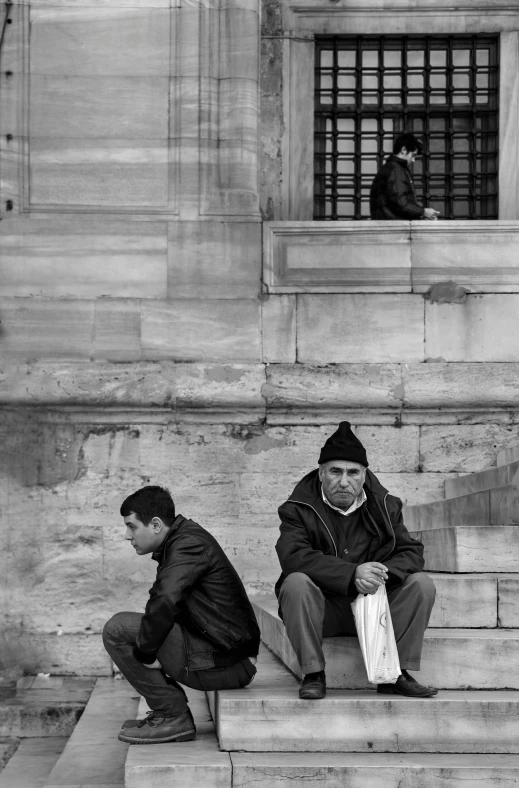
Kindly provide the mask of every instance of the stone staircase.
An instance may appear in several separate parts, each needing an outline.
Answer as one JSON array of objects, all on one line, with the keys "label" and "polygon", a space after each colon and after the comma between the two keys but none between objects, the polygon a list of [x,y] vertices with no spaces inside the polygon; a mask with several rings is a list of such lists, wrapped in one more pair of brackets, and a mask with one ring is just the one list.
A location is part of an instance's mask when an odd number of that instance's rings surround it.
[{"label": "stone staircase", "polygon": [[[138,747],[124,745],[115,739],[122,720],[136,713],[136,695],[125,681],[99,680],[83,715],[52,771],[40,782],[0,783],[0,788],[162,788],[407,788],[517,788],[519,784],[519,604],[518,597],[519,567],[519,448],[498,455],[498,468],[447,482],[444,501],[405,509],[407,526],[426,542],[426,569],[433,575],[438,593],[430,628],[426,634],[420,679],[442,689],[433,699],[412,699],[377,695],[367,682],[356,638],[330,638],[325,640],[329,692],[321,702],[301,701],[297,697],[299,668],[272,597],[253,598],[264,641],[260,655],[258,675],[252,685],[244,690],[209,693],[188,692],[199,734],[195,742]],[[139,715],[147,710],[141,700]]]}]

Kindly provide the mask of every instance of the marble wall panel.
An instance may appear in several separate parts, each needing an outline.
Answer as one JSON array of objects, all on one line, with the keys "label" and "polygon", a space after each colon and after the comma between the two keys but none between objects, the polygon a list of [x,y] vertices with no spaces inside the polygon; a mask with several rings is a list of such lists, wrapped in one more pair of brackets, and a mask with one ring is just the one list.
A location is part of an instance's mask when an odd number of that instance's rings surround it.
[{"label": "marble wall panel", "polygon": [[54,138],[34,138],[31,143],[30,188],[31,204],[38,206],[82,206],[94,208],[166,208],[170,190],[169,173],[169,154],[167,140],[84,139]]},{"label": "marble wall panel", "polygon": [[519,163],[519,144],[517,132],[519,125],[519,34],[517,30],[513,32],[502,33],[500,37],[500,70],[499,103],[500,108],[499,121],[499,217],[503,219],[517,219],[519,215],[519,193],[516,175]]},{"label": "marble wall panel", "polygon": [[241,299],[230,302],[222,300],[190,300],[186,299],[164,302],[142,303],[142,350],[145,358],[151,360],[165,359],[217,362],[231,361],[235,363],[259,361],[261,352],[259,330],[259,301]]},{"label": "marble wall panel", "polygon": [[258,82],[258,24],[259,20],[258,5],[253,9],[249,8],[237,7],[234,2],[220,8],[219,15],[219,46],[220,52],[219,75],[221,79],[238,78]]},{"label": "marble wall panel", "polygon": [[168,102],[169,80],[162,77],[107,77],[47,75],[31,75],[30,114],[30,138],[111,139],[165,140],[168,136]]},{"label": "marble wall panel", "polygon": [[88,298],[101,296],[150,298],[165,297],[167,273],[167,223],[128,224],[84,219],[67,221],[22,219],[5,219],[0,225],[0,241],[2,248],[0,267],[4,296],[26,297],[31,296]]},{"label": "marble wall panel", "polygon": [[138,8],[138,3],[123,7],[120,3],[111,1],[103,6],[83,8],[80,3],[59,8],[57,4],[43,8],[32,5],[31,20],[31,72],[38,75],[47,74],[75,76],[111,75],[126,76],[169,76],[170,50],[170,16],[169,5],[160,9],[160,2],[151,2],[148,7]]},{"label": "marble wall panel", "polygon": [[254,297],[258,295],[260,286],[261,248],[261,229],[259,223],[189,222],[169,222],[168,243],[168,296],[175,299],[188,298],[230,299]]},{"label": "marble wall panel", "polygon": [[426,426],[420,427],[420,461],[424,472],[442,472],[472,473],[485,470],[496,464],[496,454],[498,449],[519,444],[519,427],[494,424],[473,424],[475,425]]},{"label": "marble wall panel", "polygon": [[126,362],[140,359],[141,349],[141,321],[140,304],[137,300],[120,299],[98,299],[95,305],[93,345],[93,359],[98,360],[106,360],[114,362]]},{"label": "marble wall panel", "polygon": [[470,292],[519,292],[519,266],[518,262],[519,240],[518,226],[516,222],[492,221],[477,222],[461,221],[437,222],[411,223],[411,277],[414,292],[426,292],[430,287],[443,282],[453,282],[464,287]]},{"label": "marble wall panel", "polygon": [[0,310],[2,314],[1,335],[1,350],[3,358],[30,361],[44,358],[49,359],[89,360],[91,356],[94,319],[94,302],[83,301],[38,300],[20,298],[16,299],[1,299]]},{"label": "marble wall panel", "polygon": [[386,362],[410,362],[423,360],[424,334],[423,303],[421,298],[410,295],[302,295],[298,296],[297,329],[298,360],[303,363]]},{"label": "marble wall panel", "polygon": [[426,303],[426,338],[425,349],[426,357],[431,360],[451,362],[455,361],[474,362],[519,362],[519,345],[517,341],[517,318],[519,307],[519,294],[488,294],[480,296],[468,296],[465,302],[460,304],[444,303]]},{"label": "marble wall panel", "polygon": [[296,297],[292,295],[271,295],[264,298],[261,305],[262,334],[263,352],[263,361],[267,363],[281,363],[286,364],[295,363],[296,359]]}]

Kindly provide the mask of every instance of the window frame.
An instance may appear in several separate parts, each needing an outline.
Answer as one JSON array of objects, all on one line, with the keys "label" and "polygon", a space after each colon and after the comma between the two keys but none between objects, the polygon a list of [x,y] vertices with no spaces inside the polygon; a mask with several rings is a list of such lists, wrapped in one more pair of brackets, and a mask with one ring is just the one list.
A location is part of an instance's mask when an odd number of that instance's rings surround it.
[{"label": "window frame", "polygon": [[499,220],[519,219],[519,180],[516,175],[519,168],[519,82],[516,78],[519,68],[519,15],[515,6],[505,4],[496,9],[491,3],[475,2],[474,7],[459,11],[458,7],[444,3],[416,10],[397,2],[391,10],[375,4],[366,9],[337,7],[331,10],[325,0],[306,0],[306,5],[294,5],[299,0],[288,0],[285,10],[287,22],[293,28],[285,34],[283,57],[283,110],[284,114],[282,207],[281,220],[313,221],[314,85],[315,35],[335,34],[378,35],[396,33],[403,35],[499,33],[500,68],[499,75],[499,165],[498,180]]}]

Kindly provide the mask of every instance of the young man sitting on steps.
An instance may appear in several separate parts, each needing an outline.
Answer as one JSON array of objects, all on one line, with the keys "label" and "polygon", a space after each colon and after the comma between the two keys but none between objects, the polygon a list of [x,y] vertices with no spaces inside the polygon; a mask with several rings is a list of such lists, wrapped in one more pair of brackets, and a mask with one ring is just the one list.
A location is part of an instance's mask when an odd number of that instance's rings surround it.
[{"label": "young man sitting on steps", "polygon": [[144,615],[132,612],[121,612],[112,617],[104,627],[103,640],[107,652],[129,682],[144,698],[152,711],[145,720],[126,722],[118,737],[122,741],[141,744],[187,741],[195,738],[196,730],[181,683],[197,690],[231,689],[244,687],[251,682],[256,672],[253,663],[259,651],[260,633],[255,616],[240,578],[215,538],[196,523],[176,513],[169,490],[156,486],[147,486],[125,499],[120,510],[126,529],[126,537],[139,556],[150,554],[158,563],[156,580],[150,592]]},{"label": "young man sitting on steps", "polygon": [[424,574],[423,545],[411,537],[403,522],[401,501],[388,493],[369,469],[366,451],[347,423],[342,421],[338,429],[326,442],[320,453],[319,468],[309,473],[300,481],[287,501],[279,508],[280,534],[276,548],[283,572],[276,585],[280,613],[304,674],[299,696],[303,699],[322,699],[326,693],[325,663],[322,645],[323,637],[357,634],[350,604],[359,593],[374,594],[381,584],[386,586],[402,673],[395,684],[378,684],[378,692],[416,697],[430,697],[438,693],[434,688],[419,684],[406,670],[419,670],[423,639],[435,598],[435,587],[428,575]]}]

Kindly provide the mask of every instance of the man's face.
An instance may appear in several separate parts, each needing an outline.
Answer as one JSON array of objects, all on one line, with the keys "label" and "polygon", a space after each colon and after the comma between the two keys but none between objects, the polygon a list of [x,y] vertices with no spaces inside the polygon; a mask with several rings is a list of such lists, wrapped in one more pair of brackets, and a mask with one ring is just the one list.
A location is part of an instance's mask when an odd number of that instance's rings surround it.
[{"label": "man's face", "polygon": [[329,502],[340,509],[345,510],[349,508],[360,492],[364,483],[366,474],[366,469],[362,464],[350,461],[342,460],[333,460],[323,464],[319,468],[319,477],[326,497]]},{"label": "man's face", "polygon": [[399,157],[407,161],[408,165],[413,164],[419,154],[418,155],[418,150],[410,151],[407,150],[406,147],[403,147],[399,155]]},{"label": "man's face", "polygon": [[132,512],[129,516],[124,517],[124,523],[126,527],[126,532],[125,539],[130,541],[135,550],[138,555],[142,555],[154,552],[160,546],[166,535],[167,529],[160,518],[153,518],[147,526],[139,519],[136,514]]}]

